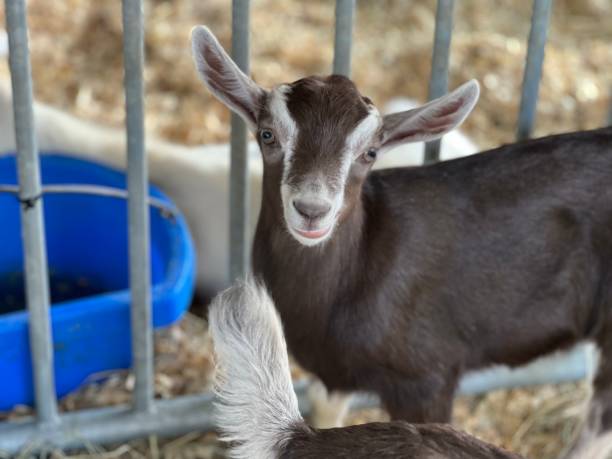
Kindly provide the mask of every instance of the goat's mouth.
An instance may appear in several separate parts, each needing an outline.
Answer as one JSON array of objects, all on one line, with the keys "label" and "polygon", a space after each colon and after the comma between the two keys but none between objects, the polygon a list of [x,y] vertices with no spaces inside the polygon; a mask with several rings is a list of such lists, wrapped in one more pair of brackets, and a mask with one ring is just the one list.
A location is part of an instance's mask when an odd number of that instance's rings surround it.
[{"label": "goat's mouth", "polygon": [[309,247],[318,245],[322,243],[330,237],[334,225],[331,224],[322,228],[321,227],[305,229],[298,229],[296,226],[288,224],[289,232],[292,236],[295,239],[302,245]]},{"label": "goat's mouth", "polygon": [[306,238],[315,240],[320,239],[324,237],[330,232],[331,228],[331,226],[329,226],[329,227],[321,229],[313,230],[304,230],[296,229],[294,228],[295,232],[299,234],[301,236]]},{"label": "goat's mouth", "polygon": [[281,187],[283,211],[286,229],[291,236],[301,245],[309,247],[319,245],[330,238],[333,232],[336,221],[336,206],[333,200],[326,194],[300,193],[293,191],[287,184]]}]

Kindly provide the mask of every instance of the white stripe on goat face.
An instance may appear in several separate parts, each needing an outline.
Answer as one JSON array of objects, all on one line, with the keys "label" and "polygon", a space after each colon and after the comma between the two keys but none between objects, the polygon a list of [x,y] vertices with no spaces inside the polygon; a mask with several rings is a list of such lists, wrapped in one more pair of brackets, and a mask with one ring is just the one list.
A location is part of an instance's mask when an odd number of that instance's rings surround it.
[{"label": "white stripe on goat face", "polygon": [[344,197],[344,193],[350,170],[352,164],[365,150],[380,127],[382,120],[377,109],[371,105],[367,116],[355,127],[351,133],[347,136],[342,154],[342,166],[339,172],[337,179],[341,186],[334,198],[334,207],[336,210],[336,216],[339,214],[343,206]]},{"label": "white stripe on goat face", "polygon": [[[285,98],[276,97],[269,108],[274,117],[278,116],[283,119],[290,119],[295,127],[295,135],[283,150],[285,154],[281,192],[285,221],[289,233],[300,243],[307,246],[317,245],[326,240],[331,236],[344,203],[344,193],[346,184],[353,161],[361,155],[380,127],[381,118],[376,108],[371,106],[366,117],[354,128],[346,138],[341,153],[341,167],[333,174],[327,175],[320,171],[313,171],[301,179],[298,185],[288,183],[288,179],[291,168],[298,129],[287,107]],[[314,222],[303,217],[293,204],[298,201],[315,202],[330,206],[330,211],[323,217]],[[331,187],[330,182],[337,185]]]},{"label": "white stripe on goat face", "polygon": [[355,160],[362,154],[363,154],[374,136],[381,126],[382,119],[377,109],[373,105],[369,107],[368,115],[362,120],[348,136],[346,140],[343,155],[343,163],[341,181],[343,188],[346,183],[351,164]]},{"label": "white stripe on goat face", "polygon": [[297,125],[290,113],[287,106],[287,95],[291,89],[289,85],[279,85],[271,91],[268,106],[272,119],[273,127],[282,144],[283,152],[283,171],[282,182],[285,183],[290,165],[294,152],[295,143],[299,133]]}]

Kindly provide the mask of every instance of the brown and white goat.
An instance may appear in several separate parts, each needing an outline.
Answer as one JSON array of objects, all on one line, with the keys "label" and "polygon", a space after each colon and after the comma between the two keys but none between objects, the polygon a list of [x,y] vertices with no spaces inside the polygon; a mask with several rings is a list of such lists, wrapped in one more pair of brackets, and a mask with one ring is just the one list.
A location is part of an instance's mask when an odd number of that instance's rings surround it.
[{"label": "brown and white goat", "polygon": [[239,282],[218,296],[209,308],[209,325],[217,358],[216,389],[219,396],[216,417],[224,439],[231,442],[230,456],[234,458],[262,459],[283,458],[307,459],[334,458],[369,459],[373,458],[450,459],[519,459],[519,456],[502,450],[443,424],[410,424],[404,421],[373,423],[341,428],[315,429],[306,424],[300,414],[290,375],[287,351],[280,320],[265,287],[249,278],[244,282]]},{"label": "brown and white goat", "polygon": [[[207,297],[211,297],[221,289],[229,286],[228,234],[229,208],[219,203],[228,201],[229,187],[229,144],[210,144],[194,147],[164,141],[149,134],[145,146],[151,181],[169,195],[185,216],[193,238],[198,260],[196,278],[197,291]],[[80,119],[54,107],[35,100],[33,107],[37,144],[41,152],[59,152],[103,163],[125,171],[126,165],[126,143],[124,131]],[[254,141],[248,144],[250,201],[249,236],[254,235],[261,197],[262,158]],[[0,80],[0,154],[16,151],[11,90],[7,82]],[[376,163],[374,167],[383,168],[422,164],[424,144],[414,143],[395,150]],[[454,158],[475,153],[477,148],[469,138],[457,131],[453,131],[445,140],[441,150],[441,158]],[[387,105],[406,109],[418,106],[416,101],[405,99],[394,99]],[[2,29],[0,29],[0,58],[2,53]]]},{"label": "brown and white goat", "polygon": [[602,354],[594,384],[594,393],[584,440],[612,429],[612,128],[573,133],[507,145],[478,155],[424,167],[369,171],[376,158],[397,143],[436,139],[462,122],[475,104],[480,91],[475,80],[419,108],[381,117],[370,100],[360,94],[351,80],[342,76],[310,77],[264,90],[238,69],[209,30],[200,26],[193,31],[193,50],[197,68],[210,91],[245,120],[259,142],[264,162],[262,204],[253,249],[253,272],[265,281],[283,322],[289,348],[301,365],[317,375],[331,391],[363,390],[378,393],[393,418],[416,422],[448,422],[459,377],[466,371],[498,364],[515,366],[580,341],[593,340]]}]

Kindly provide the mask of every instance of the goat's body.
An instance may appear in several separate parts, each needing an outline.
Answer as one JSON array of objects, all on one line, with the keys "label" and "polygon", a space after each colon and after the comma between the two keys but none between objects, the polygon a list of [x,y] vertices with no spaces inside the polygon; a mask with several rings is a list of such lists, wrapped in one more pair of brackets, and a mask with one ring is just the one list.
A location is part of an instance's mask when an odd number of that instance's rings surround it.
[{"label": "goat's body", "polygon": [[[536,357],[590,338],[600,347],[612,346],[604,332],[612,327],[610,316],[612,305],[612,128],[595,131],[557,136],[502,147],[479,155],[425,167],[374,171],[364,184],[361,207],[337,227],[335,237],[320,248],[310,249],[301,246],[285,232],[275,213],[262,211],[254,245],[254,268],[268,286],[282,318],[290,348],[302,366],[318,375],[331,390],[369,390],[379,393],[394,417],[412,421],[448,421],[457,380],[464,371],[494,364],[520,365]],[[611,373],[602,383],[610,385]]]}]

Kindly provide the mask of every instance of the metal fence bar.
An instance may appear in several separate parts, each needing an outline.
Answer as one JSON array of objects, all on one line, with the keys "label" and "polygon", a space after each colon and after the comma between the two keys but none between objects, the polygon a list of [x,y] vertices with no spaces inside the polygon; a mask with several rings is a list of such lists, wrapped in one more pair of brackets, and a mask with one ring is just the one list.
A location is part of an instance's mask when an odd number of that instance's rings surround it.
[{"label": "metal fence bar", "polygon": [[134,409],[138,412],[150,412],[153,406],[153,351],[151,298],[150,233],[149,211],[147,203],[148,191],[148,170],[144,147],[144,94],[143,79],[144,53],[142,0],[122,0],[123,28],[124,76],[126,115],[128,169],[127,173],[128,191],[128,229],[129,251],[129,272],[131,295],[131,314],[132,354],[135,383],[133,401]]},{"label": "metal fence bar", "polygon": [[542,73],[542,68],[547,37],[547,33],[551,10],[552,0],[534,0],[530,32],[528,42],[528,47],[524,74],[523,78],[521,99],[519,112],[517,134],[517,139],[521,140],[529,138],[532,132],[534,123],[540,82]]},{"label": "metal fence bar", "polygon": [[354,18],[355,0],[336,0],[335,15],[335,30],[334,49],[333,72],[335,74],[350,76],[351,70],[351,62],[352,40]]},{"label": "metal fence bar", "polygon": [[24,248],[24,264],[27,307],[29,314],[29,334],[34,381],[36,408],[39,421],[44,424],[54,424],[58,421],[53,362],[53,347],[49,311],[50,300],[40,178],[40,170],[33,118],[31,69],[30,65],[25,4],[24,0],[5,0],[6,24],[8,33],[10,54],[9,60],[13,94],[13,104],[17,150],[17,164],[20,190],[22,233]]},{"label": "metal fence bar", "polygon": [[607,119],[607,124],[608,126],[612,126],[612,86],[610,86],[609,93],[609,107]]},{"label": "metal fence bar", "polygon": [[[430,100],[440,97],[447,93],[448,89],[448,78],[450,49],[452,34],[454,0],[438,0],[437,4],[435,29],[431,71],[429,87],[428,98]],[[439,155],[441,140],[436,140],[426,144],[425,149],[424,164],[430,164],[439,161]]]},{"label": "metal fence bar", "polygon": [[33,449],[32,453],[42,449],[65,448],[74,448],[89,444],[104,444],[122,442],[151,435],[167,436],[176,436],[195,431],[212,431],[215,427],[212,412],[213,394],[203,394],[182,397],[169,400],[159,400],[154,402],[155,413],[150,413],[135,411],[127,405],[72,412],[60,415],[61,424],[54,429],[41,430],[34,421],[28,418],[4,422],[0,424],[0,458],[19,452],[25,447]]},{"label": "metal fence bar", "polygon": [[[239,116],[232,112],[231,116],[230,163],[230,190],[229,195],[230,217],[229,237],[230,281],[242,276],[246,273],[249,263],[249,217],[248,160],[247,139],[248,133],[245,123]],[[250,22],[250,0],[232,0],[232,57],[238,66],[245,74],[249,74],[249,44]]]},{"label": "metal fence bar", "polygon": [[[26,445],[54,446],[63,448],[76,447],[88,443],[100,444],[126,441],[131,439],[150,435],[173,436],[195,431],[204,432],[214,430],[215,426],[212,414],[213,394],[206,394],[184,396],[170,400],[158,400],[154,402],[156,414],[135,412],[126,406],[84,410],[61,415],[61,425],[54,429],[40,430],[34,421],[28,418],[0,423],[0,454],[17,452]],[[543,358],[526,366],[513,369],[494,367],[481,371],[468,373],[462,379],[458,390],[459,394],[477,394],[500,388],[510,388],[536,384],[569,382],[592,376],[596,369],[594,346],[587,344],[577,346],[567,353]],[[301,413],[307,417],[312,408],[307,393],[309,381],[304,378],[294,382]],[[359,392],[351,401],[351,408],[356,409],[380,406],[379,397]]]},{"label": "metal fence bar", "polygon": [[[588,378],[592,378],[596,371],[596,355],[594,346],[590,344],[579,344],[565,354],[554,354],[536,360],[522,367],[510,368],[503,366],[495,366],[482,370],[467,373],[463,376],[457,389],[457,395],[476,395],[500,389],[507,389],[546,384],[559,384],[578,381]],[[351,401],[351,409],[357,409],[368,408],[380,406],[380,401],[378,397],[370,394],[358,393]]]}]

